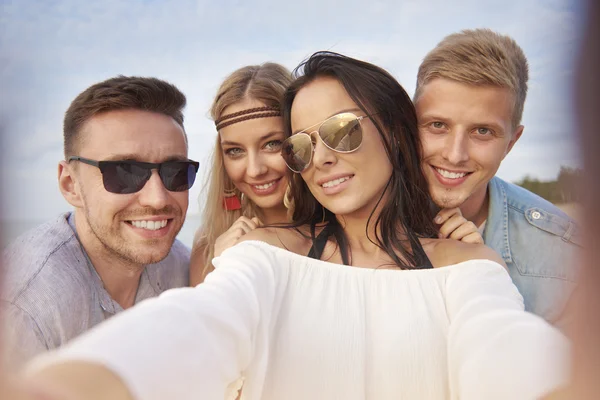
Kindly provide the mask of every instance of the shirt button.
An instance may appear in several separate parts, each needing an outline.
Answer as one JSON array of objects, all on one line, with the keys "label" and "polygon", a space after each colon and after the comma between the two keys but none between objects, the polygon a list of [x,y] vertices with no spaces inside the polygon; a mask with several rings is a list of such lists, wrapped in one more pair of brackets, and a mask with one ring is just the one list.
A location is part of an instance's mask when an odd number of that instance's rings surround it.
[{"label": "shirt button", "polygon": [[535,220],[537,220],[541,218],[541,214],[537,211],[534,211],[531,216]]}]

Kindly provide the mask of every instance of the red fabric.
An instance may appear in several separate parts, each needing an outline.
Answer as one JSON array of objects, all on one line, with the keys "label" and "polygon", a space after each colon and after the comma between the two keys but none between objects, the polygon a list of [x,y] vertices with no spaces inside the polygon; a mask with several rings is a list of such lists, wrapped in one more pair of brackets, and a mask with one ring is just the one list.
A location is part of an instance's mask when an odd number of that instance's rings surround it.
[{"label": "red fabric", "polygon": [[225,210],[230,211],[237,210],[241,209],[241,203],[239,199],[236,195],[235,195],[228,197],[224,197],[223,202],[223,206]]}]

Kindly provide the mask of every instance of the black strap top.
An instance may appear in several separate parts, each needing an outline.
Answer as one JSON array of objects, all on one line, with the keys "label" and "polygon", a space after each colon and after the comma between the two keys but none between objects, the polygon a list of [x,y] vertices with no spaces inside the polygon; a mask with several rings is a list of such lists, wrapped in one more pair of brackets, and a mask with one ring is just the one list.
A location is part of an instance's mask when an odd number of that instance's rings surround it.
[{"label": "black strap top", "polygon": [[[319,234],[314,240],[309,252],[307,256],[314,259],[320,259],[321,256],[330,236],[331,236],[332,232],[331,224],[328,224]],[[342,256],[344,265],[349,265],[348,261],[343,253]],[[311,224],[311,232],[313,238],[315,235],[315,226]]]},{"label": "black strap top", "polygon": [[[328,224],[319,234],[314,240],[307,257],[315,259],[320,259],[324,249],[327,243],[329,238],[332,234],[332,225]],[[422,251],[425,258],[425,265],[418,269],[429,269],[434,268],[430,260],[422,249],[419,249]],[[349,265],[349,261],[347,258],[346,254],[342,252],[342,260],[344,265]],[[311,231],[312,237],[315,237],[315,226],[311,225]],[[413,245],[413,252],[416,250]]]}]

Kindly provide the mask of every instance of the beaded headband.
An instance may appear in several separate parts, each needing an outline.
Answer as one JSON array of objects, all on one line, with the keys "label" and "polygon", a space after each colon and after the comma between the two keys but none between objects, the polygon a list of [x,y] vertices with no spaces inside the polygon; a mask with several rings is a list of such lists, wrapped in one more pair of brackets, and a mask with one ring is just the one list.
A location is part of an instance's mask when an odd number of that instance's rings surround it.
[{"label": "beaded headband", "polygon": [[275,117],[281,116],[281,112],[279,108],[275,107],[266,106],[264,107],[260,107],[244,110],[223,116],[219,120],[215,121],[216,129],[219,130],[227,126],[240,122],[256,118]]}]

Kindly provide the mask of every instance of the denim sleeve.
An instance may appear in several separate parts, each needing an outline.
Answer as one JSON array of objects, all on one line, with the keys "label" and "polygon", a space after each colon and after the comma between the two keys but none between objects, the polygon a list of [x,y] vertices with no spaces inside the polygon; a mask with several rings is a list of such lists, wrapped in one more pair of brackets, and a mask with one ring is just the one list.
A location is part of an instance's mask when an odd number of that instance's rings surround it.
[{"label": "denim sleeve", "polygon": [[3,344],[4,351],[2,358],[2,363],[8,372],[14,371],[19,368],[26,362],[37,354],[48,350],[48,346],[43,334],[37,322],[31,315],[14,303],[0,299],[0,313],[3,317],[5,324],[2,334],[4,343]]}]

